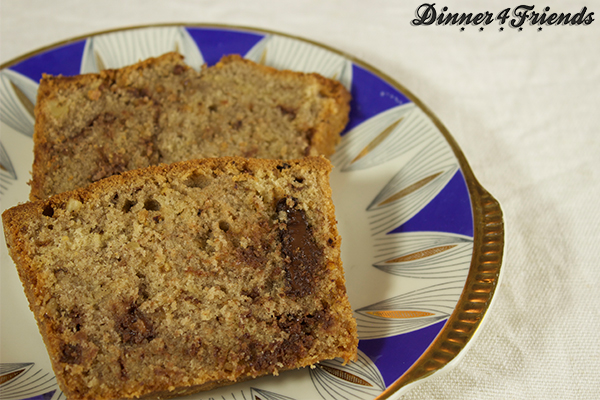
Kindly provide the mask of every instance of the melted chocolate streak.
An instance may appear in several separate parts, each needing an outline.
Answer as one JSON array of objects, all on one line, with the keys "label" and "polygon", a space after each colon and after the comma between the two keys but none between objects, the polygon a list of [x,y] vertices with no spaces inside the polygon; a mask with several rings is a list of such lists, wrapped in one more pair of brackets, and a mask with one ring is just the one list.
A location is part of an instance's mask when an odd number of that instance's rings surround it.
[{"label": "melted chocolate streak", "polygon": [[[286,277],[288,284],[287,294],[292,296],[301,297],[313,294],[314,282],[318,279],[321,261],[323,256],[323,251],[316,243],[313,236],[304,211],[289,207],[287,203],[287,198],[283,198],[278,201],[276,208],[277,212],[285,211],[287,215],[286,229],[279,230],[279,238],[282,244],[281,250],[284,260]],[[297,203],[296,199],[293,198],[295,206]]]}]

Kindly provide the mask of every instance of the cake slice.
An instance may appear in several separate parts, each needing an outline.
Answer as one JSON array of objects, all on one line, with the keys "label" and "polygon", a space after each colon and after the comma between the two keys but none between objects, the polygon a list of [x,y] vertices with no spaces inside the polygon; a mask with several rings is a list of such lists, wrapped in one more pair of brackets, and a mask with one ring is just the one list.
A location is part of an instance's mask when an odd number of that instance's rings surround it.
[{"label": "cake slice", "polygon": [[43,199],[55,194],[81,187],[111,175],[138,168],[199,158],[231,156],[278,159],[294,159],[306,156],[331,155],[348,120],[350,94],[339,82],[317,75],[278,70],[246,60],[236,55],[227,56],[214,66],[204,68],[199,72],[187,66],[178,53],[168,53],[118,70],[106,70],[99,73],[67,77],[45,75],[40,83],[35,111],[34,148],[30,200]]},{"label": "cake slice", "polygon": [[315,364],[321,360],[339,357],[348,362],[356,357],[358,338],[346,291],[340,255],[340,243],[328,179],[331,165],[323,156],[290,161],[228,157],[154,166],[109,177],[87,187],[11,208],[2,214],[8,250],[14,261],[49,354],[60,387],[69,399],[163,398],[191,393],[264,375]]}]

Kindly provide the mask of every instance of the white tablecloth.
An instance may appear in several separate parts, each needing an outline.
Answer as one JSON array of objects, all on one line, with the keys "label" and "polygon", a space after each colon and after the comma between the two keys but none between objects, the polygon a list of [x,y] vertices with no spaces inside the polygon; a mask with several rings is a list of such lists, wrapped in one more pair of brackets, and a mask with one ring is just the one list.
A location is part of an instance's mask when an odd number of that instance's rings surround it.
[{"label": "white tablecloth", "polygon": [[[600,213],[597,208],[600,189],[600,19],[583,26],[524,26],[522,31],[509,27],[501,31],[497,21],[483,28],[434,25],[413,27],[410,23],[422,2],[391,0],[268,1],[138,0],[80,1],[1,0],[0,62],[4,63],[33,50],[73,37],[104,30],[143,24],[175,22],[232,24],[274,30],[324,43],[370,63],[408,88],[434,112],[458,141],[478,179],[503,205],[507,233],[503,277],[495,302],[478,337],[456,366],[421,383],[402,398],[406,399],[597,399],[600,395],[600,227]],[[445,5],[449,12],[501,12],[504,8],[520,6],[519,2],[448,0],[435,5],[439,13]],[[600,1],[546,1],[532,4],[539,13],[549,6],[552,12],[577,13],[585,6],[594,19],[600,18]]]}]

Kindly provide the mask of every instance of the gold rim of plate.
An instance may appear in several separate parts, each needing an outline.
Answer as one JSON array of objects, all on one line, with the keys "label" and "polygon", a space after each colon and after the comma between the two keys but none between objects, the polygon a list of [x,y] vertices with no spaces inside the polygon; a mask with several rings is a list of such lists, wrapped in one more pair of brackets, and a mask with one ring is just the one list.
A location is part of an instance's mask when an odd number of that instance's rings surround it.
[{"label": "gold rim of plate", "polygon": [[0,69],[4,69],[21,61],[51,49],[94,36],[115,32],[144,28],[172,26],[227,29],[255,33],[275,34],[312,44],[342,56],[388,82],[418,106],[431,120],[449,144],[458,160],[470,194],[474,224],[473,253],[468,275],[461,295],[453,312],[445,325],[429,347],[409,369],[374,400],[387,399],[404,387],[427,377],[446,366],[457,357],[462,350],[466,348],[482,323],[484,317],[489,308],[499,281],[505,242],[503,213],[498,201],[482,187],[475,177],[462,151],[447,129],[428,107],[423,104],[412,92],[386,74],[367,63],[349,54],[315,41],[284,33],[258,28],[223,24],[201,23],[164,23],[132,26],[96,32],[69,39],[37,49],[0,65]]}]

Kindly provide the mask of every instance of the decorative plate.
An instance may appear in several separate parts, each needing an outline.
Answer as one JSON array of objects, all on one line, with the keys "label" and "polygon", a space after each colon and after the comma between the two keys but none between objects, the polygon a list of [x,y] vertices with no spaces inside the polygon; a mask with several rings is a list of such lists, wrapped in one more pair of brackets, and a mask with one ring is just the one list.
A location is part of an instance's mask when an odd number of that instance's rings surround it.
[{"label": "decorative plate", "polygon": [[[216,63],[224,54],[237,53],[249,59],[281,69],[316,72],[342,82],[352,93],[350,121],[332,160],[336,168],[330,177],[342,241],[342,253],[350,301],[357,321],[360,341],[358,362],[343,366],[338,360],[323,362],[312,368],[306,368],[194,395],[193,399],[260,399],[264,400],[303,399],[379,399],[396,398],[411,385],[455,361],[472,340],[489,307],[500,275],[504,241],[502,212],[497,201],[478,184],[461,151],[443,125],[406,89],[368,64],[325,46],[282,34],[255,29],[210,25],[161,25],[119,30],[78,38],[31,53],[0,67],[1,132],[0,147],[0,195],[2,211],[28,199],[29,172],[32,164],[33,109],[41,73],[71,75],[119,67],[176,49],[193,68]],[[57,386],[50,363],[13,264],[2,241],[1,294],[0,399],[64,399]]]}]

